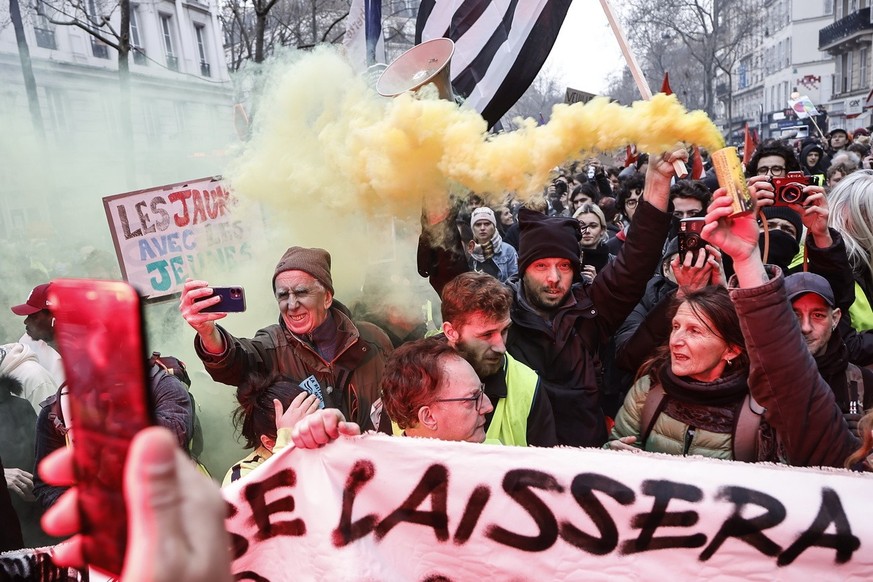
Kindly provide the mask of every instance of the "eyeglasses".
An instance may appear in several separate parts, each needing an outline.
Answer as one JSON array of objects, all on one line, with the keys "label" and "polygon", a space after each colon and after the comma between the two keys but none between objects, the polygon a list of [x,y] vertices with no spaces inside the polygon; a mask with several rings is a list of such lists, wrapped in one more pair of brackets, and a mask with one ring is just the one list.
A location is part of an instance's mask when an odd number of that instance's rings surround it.
[{"label": "eyeglasses", "polygon": [[633,208],[637,206],[638,204],[639,199],[635,198],[630,198],[624,201],[624,203],[626,208]]},{"label": "eyeglasses", "polygon": [[481,406],[483,400],[484,392],[484,384],[480,385],[478,393],[474,396],[458,398],[449,398],[435,399],[434,402],[475,402],[475,410],[478,412]]},{"label": "eyeglasses", "polygon": [[590,229],[595,229],[599,227],[603,228],[602,227],[602,226],[599,222],[597,223],[593,223],[581,224],[580,222],[580,228],[581,232],[585,232]]},{"label": "eyeglasses", "polygon": [[699,217],[703,214],[703,210],[696,210],[680,211],[676,210],[672,212],[673,217],[680,219],[689,218],[695,218]]},{"label": "eyeglasses", "polygon": [[784,175],[786,169],[785,166],[769,166],[771,167],[763,166],[759,166],[757,169],[757,175],[761,176],[765,175],[770,174],[774,176],[780,176]]}]

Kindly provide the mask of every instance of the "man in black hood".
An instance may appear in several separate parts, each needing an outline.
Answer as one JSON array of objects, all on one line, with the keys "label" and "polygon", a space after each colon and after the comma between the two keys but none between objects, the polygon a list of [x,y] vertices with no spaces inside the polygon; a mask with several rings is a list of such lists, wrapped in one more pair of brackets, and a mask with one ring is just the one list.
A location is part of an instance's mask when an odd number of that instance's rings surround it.
[{"label": "man in black hood", "polygon": [[816,143],[808,143],[803,147],[800,157],[800,162],[801,170],[807,175],[826,175],[827,169],[830,163],[830,159],[825,153],[823,148]]}]

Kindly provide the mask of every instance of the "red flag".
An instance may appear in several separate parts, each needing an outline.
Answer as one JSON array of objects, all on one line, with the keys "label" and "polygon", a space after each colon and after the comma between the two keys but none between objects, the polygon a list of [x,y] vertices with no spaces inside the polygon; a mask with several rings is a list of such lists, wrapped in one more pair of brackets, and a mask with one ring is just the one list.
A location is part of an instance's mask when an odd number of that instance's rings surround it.
[{"label": "red flag", "polygon": [[757,140],[753,130],[750,129],[747,121],[744,130],[744,141],[743,164],[747,165],[752,157],[753,153],[757,146]]},{"label": "red flag", "polygon": [[624,163],[624,167],[628,167],[636,162],[638,158],[637,150],[635,145],[627,145],[626,148],[626,158]]},{"label": "red flag", "polygon": [[664,78],[662,83],[661,92],[667,95],[672,95],[673,93],[669,83],[669,73],[665,72]]}]

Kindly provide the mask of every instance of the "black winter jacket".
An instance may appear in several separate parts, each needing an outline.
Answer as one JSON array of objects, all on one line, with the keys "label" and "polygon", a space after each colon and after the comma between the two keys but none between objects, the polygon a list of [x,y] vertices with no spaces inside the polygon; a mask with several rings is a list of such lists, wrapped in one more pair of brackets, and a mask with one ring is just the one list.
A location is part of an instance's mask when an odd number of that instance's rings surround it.
[{"label": "black winter jacket", "polygon": [[[163,373],[152,376],[150,387],[156,423],[168,429],[174,434],[181,449],[187,451],[188,443],[193,435],[193,404],[186,385],[178,378],[170,374]],[[37,466],[43,458],[53,451],[66,445],[63,417],[57,394],[46,399],[41,405],[42,409],[37,420],[36,434],[35,461]],[[42,507],[47,510],[67,488],[51,486],[42,481],[37,472],[34,471],[34,494]]]},{"label": "black winter jacket", "polygon": [[592,285],[574,285],[568,298],[549,323],[531,309],[524,296],[522,281],[517,277],[509,281],[514,297],[511,313],[513,325],[509,331],[507,350],[517,359],[537,371],[550,398],[555,417],[558,443],[574,446],[602,446],[607,437],[604,415],[600,407],[596,376],[595,355],[600,345],[608,341],[642,296],[650,276],[659,262],[671,216],[643,201],[629,231],[626,242],[617,256],[595,279]]}]

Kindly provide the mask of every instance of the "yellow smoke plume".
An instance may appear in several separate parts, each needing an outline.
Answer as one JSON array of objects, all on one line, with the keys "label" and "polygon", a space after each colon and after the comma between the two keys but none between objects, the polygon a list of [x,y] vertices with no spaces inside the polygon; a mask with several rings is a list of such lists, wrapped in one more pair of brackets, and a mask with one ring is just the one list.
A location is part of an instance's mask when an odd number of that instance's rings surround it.
[{"label": "yellow smoke plume", "polygon": [[600,97],[586,104],[556,105],[548,124],[540,126],[528,118],[517,131],[490,136],[485,123],[477,113],[447,101],[403,95],[394,99],[381,98],[364,83],[336,52],[324,48],[273,71],[273,82],[257,117],[256,132],[238,164],[228,173],[236,190],[245,196],[262,199],[280,197],[286,205],[304,202],[337,211],[381,210],[402,217],[419,208],[423,197],[440,197],[458,186],[497,197],[510,190],[523,197],[542,190],[552,168],[587,153],[614,150],[633,142],[642,151],[657,153],[673,149],[679,143],[695,143],[713,150],[724,146],[720,132],[703,112],[687,112],[674,96],[658,95],[627,108]]}]

